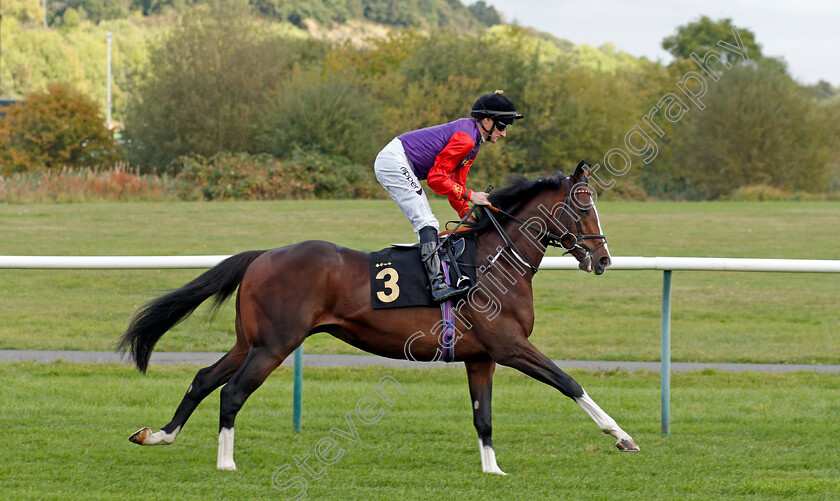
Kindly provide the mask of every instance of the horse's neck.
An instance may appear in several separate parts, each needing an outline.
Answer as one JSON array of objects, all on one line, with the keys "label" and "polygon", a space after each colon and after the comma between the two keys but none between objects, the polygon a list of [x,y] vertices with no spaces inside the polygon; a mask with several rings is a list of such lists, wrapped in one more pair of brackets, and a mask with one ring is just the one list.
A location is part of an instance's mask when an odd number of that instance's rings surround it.
[{"label": "horse's neck", "polygon": [[[509,273],[514,271],[519,275],[525,277],[530,281],[534,274],[528,266],[538,267],[546,252],[545,239],[543,235],[516,222],[502,217],[501,226],[513,243],[515,248],[509,248],[504,239],[496,230],[492,230],[485,236],[483,245],[479,245],[479,251],[487,254],[488,259],[496,256],[495,266],[505,267]],[[551,215],[556,211],[556,194],[544,193],[525,204],[515,215],[535,228],[545,229],[556,232],[551,220]],[[479,258],[485,257],[479,254]]]}]

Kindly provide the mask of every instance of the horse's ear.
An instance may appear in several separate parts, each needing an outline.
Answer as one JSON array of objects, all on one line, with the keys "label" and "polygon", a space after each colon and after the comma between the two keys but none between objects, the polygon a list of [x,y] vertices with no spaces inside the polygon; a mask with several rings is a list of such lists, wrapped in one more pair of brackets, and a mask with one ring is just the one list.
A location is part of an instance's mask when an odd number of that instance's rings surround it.
[{"label": "horse's ear", "polygon": [[591,168],[585,160],[581,160],[577,166],[572,177],[575,182],[572,184],[584,183],[588,183],[588,179],[591,174]]}]

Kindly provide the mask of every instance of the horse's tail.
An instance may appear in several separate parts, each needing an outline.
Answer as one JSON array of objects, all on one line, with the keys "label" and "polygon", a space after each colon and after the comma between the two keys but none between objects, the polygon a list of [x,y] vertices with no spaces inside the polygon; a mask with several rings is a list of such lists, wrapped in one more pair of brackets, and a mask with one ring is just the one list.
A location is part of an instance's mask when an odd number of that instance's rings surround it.
[{"label": "horse's tail", "polygon": [[215,296],[211,308],[211,312],[219,308],[236,290],[250,264],[265,251],[248,251],[230,257],[183,286],[147,303],[138,309],[131,318],[128,327],[119,340],[116,349],[120,351],[129,351],[139,370],[145,373],[152,352],[156,343],[166,332],[186,318],[202,303],[210,297]]}]

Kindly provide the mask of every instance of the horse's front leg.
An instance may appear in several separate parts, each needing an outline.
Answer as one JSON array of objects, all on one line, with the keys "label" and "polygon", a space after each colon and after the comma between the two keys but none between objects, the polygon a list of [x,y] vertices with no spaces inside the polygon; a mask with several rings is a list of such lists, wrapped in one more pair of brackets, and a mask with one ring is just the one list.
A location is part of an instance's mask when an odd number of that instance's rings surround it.
[{"label": "horse's front leg", "polygon": [[513,342],[509,342],[502,345],[493,353],[493,357],[497,363],[514,368],[538,380],[554,387],[579,404],[605,434],[609,434],[616,438],[616,447],[622,451],[640,451],[639,447],[627,433],[619,427],[615,420],[602,410],[573,378],[560,369],[526,339],[518,339]]},{"label": "horse's front leg", "polygon": [[498,467],[496,462],[495,453],[492,443],[491,407],[492,391],[492,380],[495,369],[496,363],[491,360],[476,362],[467,362],[466,366],[474,420],[474,425],[478,434],[480,455],[483,473],[507,474]]}]

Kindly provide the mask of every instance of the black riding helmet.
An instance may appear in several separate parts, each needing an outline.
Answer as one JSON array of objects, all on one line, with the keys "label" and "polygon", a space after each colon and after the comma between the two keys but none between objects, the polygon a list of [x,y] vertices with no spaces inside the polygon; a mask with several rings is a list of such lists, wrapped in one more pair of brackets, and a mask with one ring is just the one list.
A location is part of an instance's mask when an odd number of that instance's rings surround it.
[{"label": "black riding helmet", "polygon": [[[479,120],[486,118],[491,118],[496,128],[500,130],[504,130],[508,126],[514,123],[514,121],[525,117],[516,111],[515,106],[512,101],[505,96],[503,90],[497,90],[493,93],[487,93],[478,98],[473,106],[471,115],[474,119]],[[499,127],[500,122],[503,126]]]}]

